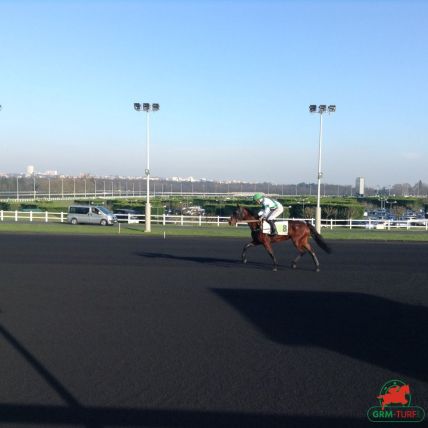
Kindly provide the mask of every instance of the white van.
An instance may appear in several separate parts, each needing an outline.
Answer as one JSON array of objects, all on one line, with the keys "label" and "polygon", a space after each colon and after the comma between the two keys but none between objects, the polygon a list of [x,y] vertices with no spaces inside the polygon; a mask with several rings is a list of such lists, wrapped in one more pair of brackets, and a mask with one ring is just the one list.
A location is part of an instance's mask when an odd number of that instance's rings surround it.
[{"label": "white van", "polygon": [[102,206],[93,206],[77,205],[73,205],[68,208],[67,222],[74,225],[79,224],[98,224],[103,226],[110,225],[117,223],[117,219],[115,215],[106,208]]}]

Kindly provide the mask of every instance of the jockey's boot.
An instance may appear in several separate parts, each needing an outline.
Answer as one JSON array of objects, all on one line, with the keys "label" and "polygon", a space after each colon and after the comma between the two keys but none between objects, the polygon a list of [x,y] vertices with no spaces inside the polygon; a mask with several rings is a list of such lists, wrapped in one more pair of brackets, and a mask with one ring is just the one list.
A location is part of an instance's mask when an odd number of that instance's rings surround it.
[{"label": "jockey's boot", "polygon": [[267,222],[270,224],[271,228],[271,236],[274,236],[278,234],[277,231],[276,227],[275,222],[274,220],[271,220]]}]

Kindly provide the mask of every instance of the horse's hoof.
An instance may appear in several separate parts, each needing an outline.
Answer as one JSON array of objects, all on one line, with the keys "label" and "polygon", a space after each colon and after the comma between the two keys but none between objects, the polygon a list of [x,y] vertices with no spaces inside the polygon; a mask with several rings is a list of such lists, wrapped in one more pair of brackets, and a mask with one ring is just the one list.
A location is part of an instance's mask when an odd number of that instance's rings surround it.
[{"label": "horse's hoof", "polygon": [[274,269],[273,267],[273,271],[276,272],[277,270],[276,266]]},{"label": "horse's hoof", "polygon": [[296,269],[297,267],[298,266],[294,263],[292,263],[291,266],[292,269]]},{"label": "horse's hoof", "polygon": [[315,270],[315,272],[320,272],[320,268],[317,267]]},{"label": "horse's hoof", "polygon": [[245,259],[241,261],[243,262],[241,263],[246,264],[247,262],[247,260]]}]

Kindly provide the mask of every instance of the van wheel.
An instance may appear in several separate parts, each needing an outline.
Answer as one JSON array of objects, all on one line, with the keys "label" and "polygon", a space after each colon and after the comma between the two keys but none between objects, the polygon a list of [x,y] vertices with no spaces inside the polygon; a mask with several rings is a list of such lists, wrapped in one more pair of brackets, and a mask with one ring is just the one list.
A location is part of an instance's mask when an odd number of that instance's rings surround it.
[{"label": "van wheel", "polygon": [[105,226],[107,225],[107,222],[104,218],[102,221],[101,219],[100,225]]},{"label": "van wheel", "polygon": [[76,225],[78,222],[76,218],[72,218],[71,220],[71,224],[74,225]]}]

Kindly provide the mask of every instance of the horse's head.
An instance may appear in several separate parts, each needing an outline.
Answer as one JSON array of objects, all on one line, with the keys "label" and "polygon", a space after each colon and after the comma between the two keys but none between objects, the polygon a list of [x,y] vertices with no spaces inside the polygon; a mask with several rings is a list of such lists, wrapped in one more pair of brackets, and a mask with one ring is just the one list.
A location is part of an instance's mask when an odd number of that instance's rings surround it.
[{"label": "horse's head", "polygon": [[400,390],[400,392],[402,392],[406,394],[410,394],[410,389],[408,384],[404,385],[403,385]]},{"label": "horse's head", "polygon": [[254,218],[248,209],[245,208],[238,205],[237,208],[232,214],[229,220],[229,225],[235,226],[237,222],[252,219]]}]

